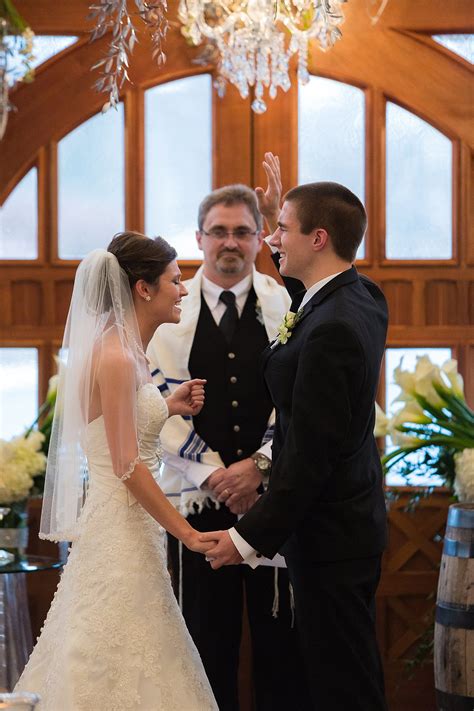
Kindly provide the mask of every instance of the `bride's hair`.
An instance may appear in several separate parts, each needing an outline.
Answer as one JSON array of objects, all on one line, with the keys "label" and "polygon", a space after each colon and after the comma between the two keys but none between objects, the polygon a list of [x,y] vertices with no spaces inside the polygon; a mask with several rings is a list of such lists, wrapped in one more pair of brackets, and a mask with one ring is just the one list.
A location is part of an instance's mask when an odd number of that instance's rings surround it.
[{"label": "bride's hair", "polygon": [[137,281],[143,280],[150,284],[155,284],[167,267],[177,256],[177,252],[167,241],[160,237],[150,238],[140,233],[131,231],[124,231],[116,234],[108,246],[107,251],[115,255],[120,266],[127,276],[132,290]]}]

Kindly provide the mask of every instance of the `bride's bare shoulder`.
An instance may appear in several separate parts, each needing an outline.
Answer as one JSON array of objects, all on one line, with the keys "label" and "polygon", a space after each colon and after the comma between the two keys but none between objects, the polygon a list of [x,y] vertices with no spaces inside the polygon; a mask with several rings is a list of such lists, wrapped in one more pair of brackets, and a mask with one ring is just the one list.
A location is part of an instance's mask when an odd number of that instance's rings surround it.
[{"label": "bride's bare shoulder", "polygon": [[130,349],[124,336],[115,328],[111,328],[103,333],[99,341],[95,344],[93,358],[95,362],[97,369],[101,372],[113,370],[114,372],[126,374],[134,372],[135,368],[135,362]]}]

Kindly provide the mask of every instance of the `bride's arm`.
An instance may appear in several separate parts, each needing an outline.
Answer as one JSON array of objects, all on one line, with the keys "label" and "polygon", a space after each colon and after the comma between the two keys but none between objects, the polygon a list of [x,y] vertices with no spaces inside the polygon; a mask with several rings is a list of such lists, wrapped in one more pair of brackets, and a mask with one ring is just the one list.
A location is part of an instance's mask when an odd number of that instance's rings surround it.
[{"label": "bride's arm", "polygon": [[[139,452],[137,428],[137,393],[135,365],[120,349],[110,350],[102,354],[96,375],[100,393],[101,406],[114,473],[121,479],[142,507],[171,534],[180,540],[191,550],[204,553],[212,546],[199,542],[198,534],[167,499],[149,469],[139,458]],[[184,406],[193,407],[190,387],[189,400],[183,390]],[[196,387],[200,390],[202,380]]]},{"label": "bride's arm", "polygon": [[125,484],[143,508],[172,535],[181,541],[189,550],[204,553],[214,546],[199,542],[199,534],[175,508],[164,494],[145,464],[139,459],[130,477],[124,481]]}]

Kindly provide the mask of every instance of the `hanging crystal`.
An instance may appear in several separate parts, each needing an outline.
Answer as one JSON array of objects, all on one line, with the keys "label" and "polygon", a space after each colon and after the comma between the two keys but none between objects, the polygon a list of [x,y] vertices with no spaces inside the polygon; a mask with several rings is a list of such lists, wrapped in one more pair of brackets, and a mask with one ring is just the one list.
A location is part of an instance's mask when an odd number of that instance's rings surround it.
[{"label": "hanging crystal", "polygon": [[314,40],[324,51],[342,36],[338,26],[343,22],[342,4],[348,0],[180,0],[179,17],[183,25],[182,34],[195,46],[207,41],[206,52],[210,45],[216,48],[218,56],[217,67],[219,95],[223,93],[226,82],[233,84],[243,98],[248,98],[251,87],[255,96],[251,107],[257,114],[266,111],[265,92],[273,100],[279,88],[286,92],[290,88],[289,61],[295,53],[298,57],[298,78],[303,84],[309,80],[308,63],[309,40]]}]

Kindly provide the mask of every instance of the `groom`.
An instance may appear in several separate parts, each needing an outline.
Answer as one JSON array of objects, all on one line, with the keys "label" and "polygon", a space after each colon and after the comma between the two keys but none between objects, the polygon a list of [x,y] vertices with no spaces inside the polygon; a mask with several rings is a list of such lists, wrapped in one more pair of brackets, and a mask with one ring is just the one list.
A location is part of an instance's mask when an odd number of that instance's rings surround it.
[{"label": "groom", "polygon": [[286,194],[275,232],[269,242],[279,253],[280,273],[300,280],[306,289],[293,299],[292,310],[298,314],[276,342],[264,351],[264,376],[277,411],[273,448],[273,463],[269,488],[233,529],[201,535],[202,540],[217,540],[216,547],[207,553],[213,569],[245,560],[255,566],[262,555],[272,558],[279,550],[284,554],[293,586],[299,634],[315,711],[382,711],[386,709],[382,670],[375,637],[375,594],[380,575],[381,557],[386,542],[386,518],[380,461],[373,435],[375,399],[387,329],[387,306],[380,289],[352,266],[368,222],[363,205],[351,191],[339,184],[323,182],[298,186]]}]

